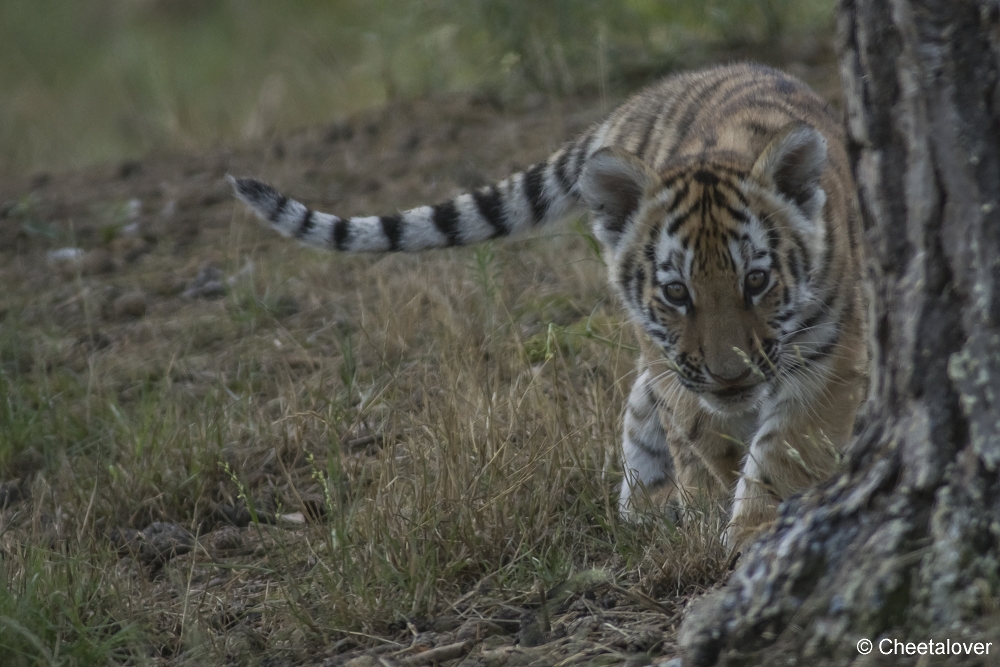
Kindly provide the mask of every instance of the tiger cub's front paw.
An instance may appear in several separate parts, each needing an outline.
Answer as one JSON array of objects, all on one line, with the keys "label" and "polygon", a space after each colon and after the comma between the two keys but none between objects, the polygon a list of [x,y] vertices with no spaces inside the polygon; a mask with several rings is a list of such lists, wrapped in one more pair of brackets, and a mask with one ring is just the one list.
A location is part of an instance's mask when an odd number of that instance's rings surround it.
[{"label": "tiger cub's front paw", "polygon": [[741,478],[737,485],[731,518],[723,534],[723,543],[733,555],[746,550],[758,535],[773,524],[777,516],[778,499],[762,484]]}]

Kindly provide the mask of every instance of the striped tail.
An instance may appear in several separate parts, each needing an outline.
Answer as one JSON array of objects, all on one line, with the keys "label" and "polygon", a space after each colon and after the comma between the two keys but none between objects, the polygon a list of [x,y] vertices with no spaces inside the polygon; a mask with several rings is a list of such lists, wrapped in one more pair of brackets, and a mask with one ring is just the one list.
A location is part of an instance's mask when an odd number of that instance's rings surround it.
[{"label": "striped tail", "polygon": [[566,145],[547,159],[492,185],[486,186],[434,206],[423,206],[391,215],[344,218],[316,211],[282,194],[270,186],[252,179],[228,177],[238,198],[282,235],[296,238],[310,245],[350,252],[418,251],[423,249],[472,244],[493,238],[518,234],[563,219],[580,204],[578,179],[591,145],[592,133],[588,133]]}]

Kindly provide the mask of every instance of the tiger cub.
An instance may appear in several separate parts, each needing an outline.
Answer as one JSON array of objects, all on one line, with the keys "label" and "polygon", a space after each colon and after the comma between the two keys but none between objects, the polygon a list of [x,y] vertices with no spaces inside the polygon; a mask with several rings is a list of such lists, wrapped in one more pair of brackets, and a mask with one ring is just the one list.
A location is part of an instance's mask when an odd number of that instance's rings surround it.
[{"label": "tiger cub", "polygon": [[618,501],[621,513],[633,517],[653,494],[676,509],[696,498],[733,499],[724,541],[736,551],[775,518],[778,502],[834,472],[867,383],[866,306],[862,284],[862,247],[858,207],[840,122],[829,106],[802,82],[780,71],[755,64],[736,64],[674,75],[634,96],[604,121],[523,172],[434,206],[422,206],[390,215],[345,218],[318,212],[257,181],[231,178],[236,196],[281,233],[313,245],[349,252],[409,251],[468,244],[529,231],[585,208],[604,251],[610,281],[634,325],[642,348],[623,420],[623,480]]}]

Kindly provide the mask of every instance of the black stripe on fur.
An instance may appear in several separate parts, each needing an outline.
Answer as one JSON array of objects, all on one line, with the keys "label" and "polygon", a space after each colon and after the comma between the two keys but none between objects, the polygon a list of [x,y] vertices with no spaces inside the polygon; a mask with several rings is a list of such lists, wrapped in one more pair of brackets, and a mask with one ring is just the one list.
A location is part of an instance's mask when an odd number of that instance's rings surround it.
[{"label": "black stripe on fur", "polygon": [[395,215],[381,216],[380,220],[383,232],[389,242],[389,251],[396,251],[400,250],[400,243],[402,235],[402,218],[399,214]]},{"label": "black stripe on fur", "polygon": [[566,171],[572,151],[572,147],[566,146],[555,164],[555,174],[558,181],[564,192],[571,193],[573,189],[574,183],[570,178]]},{"label": "black stripe on fur", "polygon": [[332,226],[332,233],[331,244],[338,250],[343,251],[347,249],[348,225],[347,221],[338,217]]},{"label": "black stripe on fur", "polygon": [[269,219],[272,223],[277,223],[287,206],[289,200],[287,196],[281,195],[276,204],[274,211],[270,214]]},{"label": "black stripe on fur", "polygon": [[310,232],[314,225],[313,217],[314,213],[313,209],[307,208],[305,213],[299,226],[295,233],[295,238],[300,239]]},{"label": "black stripe on fur", "polygon": [[507,235],[509,231],[506,223],[502,197],[495,185],[475,191],[472,195],[477,206],[479,213],[494,230],[494,237]]},{"label": "black stripe on fur", "polygon": [[438,231],[442,233],[448,239],[447,244],[449,246],[460,244],[459,213],[455,204],[452,200],[433,207],[433,222]]},{"label": "black stripe on fur", "polygon": [[544,163],[537,163],[530,168],[524,173],[523,180],[525,195],[531,208],[533,224],[538,224],[544,217],[547,208],[547,204],[543,189],[544,185],[543,174],[546,164]]}]

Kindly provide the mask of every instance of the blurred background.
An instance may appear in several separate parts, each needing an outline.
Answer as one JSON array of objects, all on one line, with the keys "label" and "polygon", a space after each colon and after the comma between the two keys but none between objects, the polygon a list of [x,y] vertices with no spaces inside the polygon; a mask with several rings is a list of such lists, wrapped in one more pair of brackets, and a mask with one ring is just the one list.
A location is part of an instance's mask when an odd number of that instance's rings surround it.
[{"label": "blurred background", "polygon": [[13,174],[72,168],[100,162],[138,157],[153,151],[182,151],[261,138],[276,130],[330,121],[390,101],[458,91],[480,93],[502,104],[542,95],[563,97],[596,92],[614,98],[671,69],[723,58],[749,56],[784,66],[829,57],[835,0],[353,0],[9,0],[2,0],[0,16],[0,171]]}]

